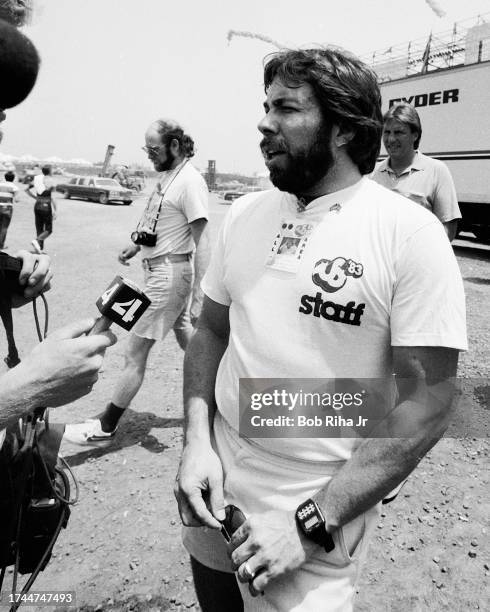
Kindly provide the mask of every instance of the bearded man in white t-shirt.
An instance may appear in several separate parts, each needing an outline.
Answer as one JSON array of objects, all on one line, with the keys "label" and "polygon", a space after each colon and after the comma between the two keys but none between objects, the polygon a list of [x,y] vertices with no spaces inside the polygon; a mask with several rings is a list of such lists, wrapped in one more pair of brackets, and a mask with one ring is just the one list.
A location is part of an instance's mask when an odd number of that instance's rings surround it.
[{"label": "bearded man in white t-shirt", "polygon": [[[374,73],[356,57],[339,50],[329,48],[278,52],[264,65],[265,115],[258,127],[263,136],[261,147],[274,189],[237,199],[223,223],[208,271],[202,282],[205,298],[198,328],[188,348],[184,365],[185,440],[175,491],[184,525],[184,543],[190,555],[197,595],[203,612],[232,610],[307,612],[351,610],[361,563],[380,502],[405,479],[446,428],[453,395],[449,381],[456,373],[458,352],[466,348],[464,295],[460,273],[442,225],[429,211],[369,180],[379,151],[381,131],[380,93]],[[365,436],[299,435],[298,429],[283,438],[275,435],[271,424],[269,435],[251,435],[239,402],[250,379],[307,379],[392,381],[401,377],[389,419]],[[226,544],[220,533],[223,519],[232,541]],[[294,254],[280,247],[294,237]],[[225,504],[238,509],[226,517]],[[281,413],[292,415],[292,405]]]},{"label": "bearded man in white t-shirt", "polygon": [[140,253],[145,277],[144,293],[152,300],[150,306],[132,329],[126,350],[124,369],[115,386],[111,400],[100,415],[85,422],[66,425],[65,438],[74,443],[98,445],[110,444],[114,440],[120,420],[138,392],[144,380],[148,356],[156,341],[163,340],[172,329],[181,348],[185,350],[194,329],[194,324],[200,312],[203,297],[200,282],[209,261],[208,239],[206,229],[208,218],[208,188],[203,177],[190,161],[194,154],[194,141],[175,120],[159,119],[151,123],[145,134],[146,143],[143,149],[159,174],[157,184],[147,203],[137,227],[131,235],[132,242],[121,250],[117,258],[122,265],[129,265],[128,261]]}]

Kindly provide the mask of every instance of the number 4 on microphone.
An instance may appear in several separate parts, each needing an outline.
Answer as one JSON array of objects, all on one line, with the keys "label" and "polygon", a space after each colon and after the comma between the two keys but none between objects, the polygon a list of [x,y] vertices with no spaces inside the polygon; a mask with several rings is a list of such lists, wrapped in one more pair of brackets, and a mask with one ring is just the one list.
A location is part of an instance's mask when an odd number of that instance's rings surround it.
[{"label": "number 4 on microphone", "polygon": [[142,304],[141,300],[136,298],[125,303],[117,302],[112,305],[111,309],[122,316],[122,321],[131,322],[134,318],[135,314]]},{"label": "number 4 on microphone", "polygon": [[106,291],[101,295],[96,304],[101,314],[125,329],[130,330],[150,304],[149,298],[133,283],[129,280],[125,279],[118,275],[111,283]]}]

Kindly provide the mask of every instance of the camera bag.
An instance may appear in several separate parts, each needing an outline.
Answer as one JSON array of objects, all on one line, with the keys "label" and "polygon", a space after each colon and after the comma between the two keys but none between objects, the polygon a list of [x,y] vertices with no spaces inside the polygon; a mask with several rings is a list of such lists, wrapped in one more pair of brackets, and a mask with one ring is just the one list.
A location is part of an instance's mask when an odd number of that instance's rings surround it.
[{"label": "camera bag", "polygon": [[[66,469],[73,475],[65,462],[64,466],[58,454],[64,429],[64,425],[48,425],[48,410],[25,415],[15,426],[7,428],[0,452],[0,589],[8,566],[14,565],[12,593],[17,592],[17,574],[32,573],[21,592],[26,594],[37,576],[47,565],[54,545],[62,528],[66,527],[70,513],[70,505],[77,501],[70,499],[70,483]],[[17,605],[10,609],[17,610]]]}]

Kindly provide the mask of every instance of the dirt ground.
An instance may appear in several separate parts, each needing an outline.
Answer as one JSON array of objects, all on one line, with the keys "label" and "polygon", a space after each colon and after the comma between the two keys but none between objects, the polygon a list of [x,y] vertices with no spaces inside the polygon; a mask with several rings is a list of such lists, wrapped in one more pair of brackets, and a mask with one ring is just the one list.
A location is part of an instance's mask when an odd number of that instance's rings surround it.
[{"label": "dirt ground", "polygon": [[[173,337],[156,346],[150,360],[146,381],[122,425],[116,443],[107,449],[85,449],[64,443],[61,451],[73,468],[80,485],[80,500],[56,546],[52,561],[36,582],[35,590],[75,590],[78,611],[155,611],[198,609],[187,558],[180,542],[180,523],[172,490],[182,439],[182,354]],[[466,379],[465,415],[470,426],[465,437],[446,438],[433,449],[410,478],[398,499],[384,510],[371,545],[371,553],[359,589],[356,612],[465,610],[488,609],[489,543],[488,455],[489,346],[490,249],[456,248],[467,295],[470,349],[460,360],[460,376]],[[60,199],[55,232],[45,245],[53,259],[55,282],[48,296],[50,330],[85,315],[96,315],[95,300],[118,272],[142,283],[139,261],[125,269],[116,262],[117,250],[125,244],[143,206],[143,197],[128,207]],[[52,421],[76,422],[97,414],[109,399],[122,366],[126,335],[121,329],[118,343],[108,354],[99,380],[91,395],[51,413]],[[17,206],[7,240],[10,252],[28,245],[34,234],[32,200],[26,197]],[[37,342],[31,308],[27,307],[13,313],[20,356]],[[214,202],[212,206],[212,226],[216,229],[227,207]],[[4,334],[0,332],[0,344],[5,347]]]}]

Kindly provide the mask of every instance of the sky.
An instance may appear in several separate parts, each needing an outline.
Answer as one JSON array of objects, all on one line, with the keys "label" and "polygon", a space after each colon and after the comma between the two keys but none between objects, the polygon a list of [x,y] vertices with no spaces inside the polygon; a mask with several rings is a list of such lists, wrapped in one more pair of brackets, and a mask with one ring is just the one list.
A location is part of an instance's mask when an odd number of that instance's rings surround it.
[{"label": "sky", "polygon": [[216,160],[217,172],[262,173],[266,170],[258,148],[260,136],[256,126],[263,113],[262,61],[266,55],[277,50],[271,43],[237,36],[227,41],[228,30],[250,31],[268,36],[286,46],[296,47],[319,44],[335,44],[362,55],[428,35],[431,29],[435,32],[450,30],[455,21],[472,18],[490,11],[490,0],[430,0],[446,11],[446,17],[438,18],[425,0],[241,0],[188,0],[184,2],[160,0],[34,0],[36,7],[31,24],[22,30],[35,42],[41,56],[42,64],[36,87],[26,101],[8,112],[0,152],[19,156],[27,153],[39,157],[84,158],[94,162],[103,160],[107,144],[115,145],[114,163],[147,162],[142,149],[146,127],[158,117],[170,117],[180,122],[196,143],[195,165],[204,170],[209,159]]}]

